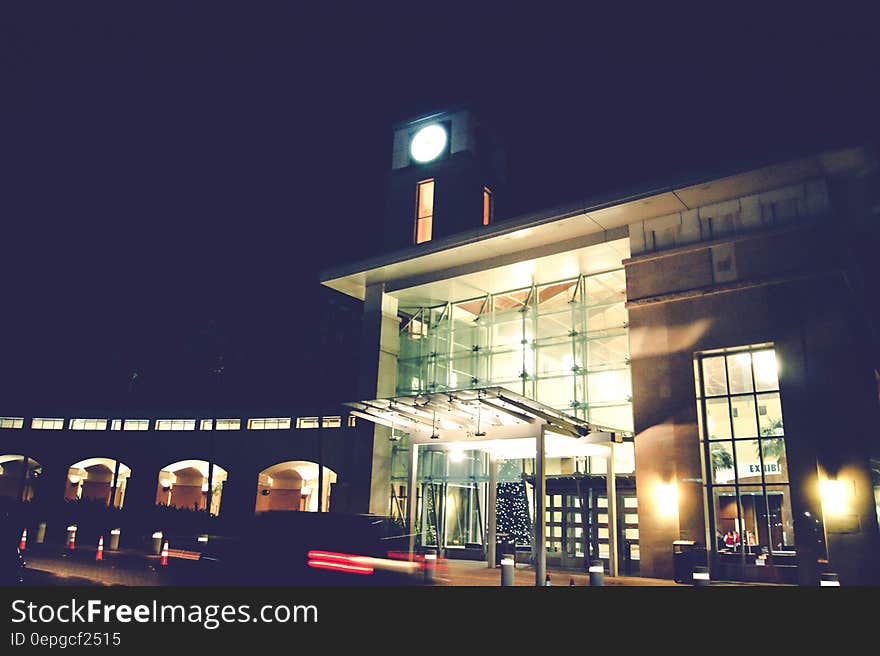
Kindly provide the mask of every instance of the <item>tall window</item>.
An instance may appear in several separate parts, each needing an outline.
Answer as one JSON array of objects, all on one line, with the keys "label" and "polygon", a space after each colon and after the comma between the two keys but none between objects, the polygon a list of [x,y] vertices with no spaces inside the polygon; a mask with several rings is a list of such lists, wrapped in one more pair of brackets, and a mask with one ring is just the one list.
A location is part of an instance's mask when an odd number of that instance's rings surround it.
[{"label": "tall window", "polygon": [[743,559],[750,564],[764,565],[768,555],[793,556],[795,542],[785,444],[784,429],[775,351],[770,344],[696,354],[695,366],[698,420],[706,472],[707,499],[712,520],[715,552],[725,558]]},{"label": "tall window", "polygon": [[494,217],[494,199],[491,191],[488,187],[484,187],[483,194],[483,225],[489,225]]},{"label": "tall window", "polygon": [[434,179],[428,179],[418,183],[417,188],[416,216],[415,235],[415,243],[418,244],[430,241],[432,237],[432,224],[434,204]]}]

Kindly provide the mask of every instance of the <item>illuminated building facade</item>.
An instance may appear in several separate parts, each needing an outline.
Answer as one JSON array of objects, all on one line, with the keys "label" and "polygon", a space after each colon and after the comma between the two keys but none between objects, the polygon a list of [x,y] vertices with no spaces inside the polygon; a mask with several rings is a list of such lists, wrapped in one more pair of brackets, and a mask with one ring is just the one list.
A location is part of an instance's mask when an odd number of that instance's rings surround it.
[{"label": "illuminated building facade", "polygon": [[[684,540],[705,549],[713,578],[816,584],[821,572],[837,572],[844,583],[880,583],[873,555],[878,551],[877,388],[870,354],[877,351],[864,327],[863,299],[851,285],[859,264],[849,257],[848,241],[877,216],[877,157],[868,147],[855,147],[606,195],[528,215],[497,220],[505,180],[498,144],[469,111],[453,109],[395,126],[384,229],[387,254],[323,272],[322,283],[365,302],[358,409],[376,421],[358,428],[372,444],[370,488],[362,487],[363,509],[407,521],[418,545],[439,547],[448,557],[482,557],[494,550],[492,535],[505,533],[538,547],[522,528],[542,521],[547,562],[579,568],[600,557],[613,571],[665,578],[675,576],[674,541]],[[534,441],[488,444],[493,428],[456,430],[456,421],[492,404],[480,402],[481,391],[499,389],[539,403],[538,412],[558,412],[614,437],[614,450],[583,449],[574,438],[548,455],[539,474]],[[430,439],[417,440],[410,427],[431,420]],[[607,494],[609,458],[613,459],[614,494]],[[538,485],[546,485],[544,503],[535,500]]]}]

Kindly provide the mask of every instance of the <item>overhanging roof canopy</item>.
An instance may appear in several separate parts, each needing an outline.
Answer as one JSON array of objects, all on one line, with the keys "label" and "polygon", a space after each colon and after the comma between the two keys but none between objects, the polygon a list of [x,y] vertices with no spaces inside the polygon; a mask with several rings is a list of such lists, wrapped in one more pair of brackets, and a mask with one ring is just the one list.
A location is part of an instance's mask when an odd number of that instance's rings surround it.
[{"label": "overhanging roof canopy", "polygon": [[476,389],[444,392],[437,392],[351,402],[344,404],[353,408],[352,415],[409,434],[413,443],[469,444],[476,448],[488,448],[494,441],[536,437],[543,423],[548,435],[548,456],[552,453],[554,444],[562,445],[560,438],[569,446],[580,445],[584,455],[591,455],[596,450],[587,448],[622,440],[626,432],[611,427],[601,426],[561,412],[501,387],[488,387]]},{"label": "overhanging roof canopy", "polygon": [[573,250],[628,237],[628,225],[638,221],[691,209],[808,180],[830,176],[862,166],[867,158],[864,148],[846,148],[751,169],[726,171],[659,183],[639,188],[602,194],[579,202],[497,222],[400,250],[325,270],[321,275],[322,284],[359,299],[364,299],[366,287],[378,283],[384,283],[386,293],[395,293],[413,286]]}]

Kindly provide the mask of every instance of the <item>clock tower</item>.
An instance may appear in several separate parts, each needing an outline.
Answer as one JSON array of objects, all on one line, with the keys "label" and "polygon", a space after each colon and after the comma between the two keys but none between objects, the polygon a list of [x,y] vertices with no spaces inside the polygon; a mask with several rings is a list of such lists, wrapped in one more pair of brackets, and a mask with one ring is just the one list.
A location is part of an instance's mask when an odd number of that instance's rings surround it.
[{"label": "clock tower", "polygon": [[505,175],[503,153],[498,138],[467,109],[459,108],[433,113],[394,125],[391,170],[388,175],[384,237],[384,247],[389,250],[396,250],[416,245],[429,244],[452,234],[479,229],[494,222],[499,208],[499,198]]}]

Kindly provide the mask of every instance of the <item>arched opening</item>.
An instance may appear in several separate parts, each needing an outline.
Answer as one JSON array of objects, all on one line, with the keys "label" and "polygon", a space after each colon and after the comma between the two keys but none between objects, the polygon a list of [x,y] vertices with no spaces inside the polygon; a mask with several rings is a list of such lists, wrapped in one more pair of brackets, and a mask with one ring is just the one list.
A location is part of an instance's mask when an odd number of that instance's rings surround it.
[{"label": "arched opening", "polygon": [[69,467],[64,499],[68,501],[84,499],[98,501],[115,508],[122,508],[128,479],[131,474],[131,469],[119,461],[107,458],[91,458],[75,463]]},{"label": "arched opening", "polygon": [[[172,507],[200,511],[205,510],[207,502],[209,481],[208,470],[209,462],[201,460],[184,460],[166,466],[159,472],[155,504]],[[219,515],[223,487],[228,477],[227,471],[215,464],[212,469],[212,489],[210,515]]]},{"label": "arched opening", "polygon": [[0,496],[25,501],[31,501],[34,496],[34,484],[36,480],[42,473],[42,467],[38,462],[22,455],[8,454],[10,455],[0,455]]},{"label": "arched opening", "polygon": [[323,467],[323,498],[319,500],[319,466],[315,463],[307,461],[289,461],[270,466],[258,475],[258,488],[256,498],[255,513],[270,511],[295,511],[318,512],[319,506],[325,512],[329,510],[331,484],[336,482],[338,475],[327,467]]}]

